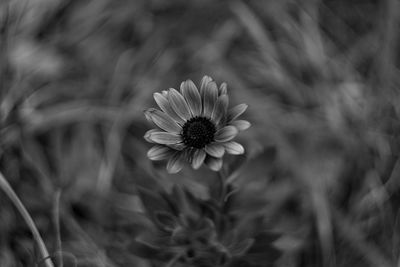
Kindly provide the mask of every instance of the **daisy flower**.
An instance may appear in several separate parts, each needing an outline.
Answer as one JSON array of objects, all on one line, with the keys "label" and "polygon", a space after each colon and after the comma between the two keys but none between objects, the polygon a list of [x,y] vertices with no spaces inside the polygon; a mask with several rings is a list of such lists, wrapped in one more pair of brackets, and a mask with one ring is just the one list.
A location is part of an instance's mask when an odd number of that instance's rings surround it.
[{"label": "daisy flower", "polygon": [[208,76],[204,76],[201,82],[200,91],[191,80],[181,82],[180,92],[172,88],[165,90],[160,93],[154,93],[154,98],[160,109],[150,108],[145,111],[145,117],[159,128],[147,131],[144,137],[148,142],[156,144],[148,151],[147,155],[150,160],[168,160],[167,169],[168,173],[178,173],[187,161],[193,168],[198,169],[203,163],[216,172],[221,169],[225,153],[236,155],[243,154],[244,150],[243,146],[233,140],[239,132],[251,127],[248,121],[236,119],[247,109],[247,104],[240,104],[228,110],[229,100],[226,83],[222,83],[220,87]]}]

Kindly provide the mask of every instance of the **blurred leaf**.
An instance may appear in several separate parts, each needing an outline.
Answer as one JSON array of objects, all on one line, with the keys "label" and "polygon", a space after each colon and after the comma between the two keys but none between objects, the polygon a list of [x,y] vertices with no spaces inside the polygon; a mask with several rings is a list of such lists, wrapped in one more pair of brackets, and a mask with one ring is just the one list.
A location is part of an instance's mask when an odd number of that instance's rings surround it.
[{"label": "blurred leaf", "polygon": [[179,213],[187,213],[186,211],[191,208],[188,207],[187,194],[183,189],[181,186],[175,184],[172,189],[172,191],[169,197],[169,198],[176,203],[176,209],[177,207],[176,214],[179,215]]},{"label": "blurred leaf", "polygon": [[156,211],[155,214],[155,223],[162,229],[168,232],[171,232],[176,228],[177,224],[176,217],[174,217],[171,213],[160,211]]},{"label": "blurred leaf", "polygon": [[174,256],[172,253],[165,251],[165,249],[151,245],[142,241],[137,240],[133,240],[128,247],[129,251],[140,257],[147,259],[157,260],[162,261],[166,261],[170,259],[170,258]]},{"label": "blurred leaf", "polygon": [[144,206],[148,214],[153,218],[155,218],[155,213],[158,211],[168,211],[170,210],[164,199],[161,196],[161,195],[149,190],[142,187],[137,187],[137,191]]},{"label": "blurred leaf", "polygon": [[230,251],[233,256],[239,257],[244,256],[247,251],[253,246],[255,240],[251,238],[249,239],[243,240],[237,243],[232,247],[230,247]]},{"label": "blurred leaf", "polygon": [[256,236],[253,244],[251,247],[238,263],[232,267],[243,266],[255,266],[266,267],[273,266],[274,263],[283,253],[274,247],[273,248],[272,242],[277,239],[279,235],[272,233],[265,232]]}]

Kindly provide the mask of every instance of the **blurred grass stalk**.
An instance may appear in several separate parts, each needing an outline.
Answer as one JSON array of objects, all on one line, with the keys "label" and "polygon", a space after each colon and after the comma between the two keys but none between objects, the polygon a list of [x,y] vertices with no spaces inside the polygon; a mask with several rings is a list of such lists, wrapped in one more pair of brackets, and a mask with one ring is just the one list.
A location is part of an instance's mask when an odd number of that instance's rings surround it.
[{"label": "blurred grass stalk", "polygon": [[52,261],[42,238],[41,237],[39,232],[33,220],[23,204],[14,191],[10,185],[1,172],[0,173],[0,186],[1,188],[9,198],[16,207],[29,227],[38,246],[44,262],[47,267],[55,267]]}]

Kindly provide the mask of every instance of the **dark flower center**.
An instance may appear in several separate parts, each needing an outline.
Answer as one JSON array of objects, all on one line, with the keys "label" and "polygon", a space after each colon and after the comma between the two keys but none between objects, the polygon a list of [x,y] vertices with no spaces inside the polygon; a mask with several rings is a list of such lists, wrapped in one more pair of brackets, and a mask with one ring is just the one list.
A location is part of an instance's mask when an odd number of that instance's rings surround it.
[{"label": "dark flower center", "polygon": [[187,146],[197,148],[203,148],[214,140],[214,135],[216,131],[215,125],[207,118],[203,117],[194,117],[189,120],[184,124],[183,129],[182,135],[183,141]]}]

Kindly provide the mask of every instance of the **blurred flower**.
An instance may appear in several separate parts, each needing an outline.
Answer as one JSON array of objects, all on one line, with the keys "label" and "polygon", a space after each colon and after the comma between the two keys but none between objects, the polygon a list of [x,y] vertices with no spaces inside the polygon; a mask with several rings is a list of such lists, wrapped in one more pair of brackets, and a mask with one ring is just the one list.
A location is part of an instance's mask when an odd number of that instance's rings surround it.
[{"label": "blurred flower", "polygon": [[148,152],[147,156],[152,160],[161,160],[168,159],[167,170],[171,173],[178,173],[182,168],[185,161],[190,162],[193,168],[197,169],[204,163],[212,170],[217,171],[221,169],[225,152],[236,155],[245,153],[242,145],[232,140],[241,131],[250,127],[250,122],[243,120],[236,120],[247,108],[247,104],[240,104],[228,110],[229,101],[226,82],[218,88],[215,82],[208,76],[204,76],[201,82],[200,91],[191,80],[181,82],[180,92],[173,88],[154,94],[154,98],[161,110],[151,108],[145,111],[146,118],[156,124],[160,129],[149,130],[144,136],[147,141],[156,144]]}]

